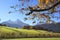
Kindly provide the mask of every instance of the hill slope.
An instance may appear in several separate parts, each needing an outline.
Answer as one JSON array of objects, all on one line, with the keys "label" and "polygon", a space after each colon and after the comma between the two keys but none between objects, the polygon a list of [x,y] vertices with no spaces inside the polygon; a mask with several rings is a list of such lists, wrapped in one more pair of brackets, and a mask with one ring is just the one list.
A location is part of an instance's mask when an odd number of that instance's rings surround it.
[{"label": "hill slope", "polygon": [[46,32],[48,31],[39,30],[35,30],[31,29],[31,30],[24,29],[20,29],[7,27],[2,26],[1,28],[0,26],[0,38],[21,38],[32,37],[30,38],[35,37],[60,37],[60,33]]}]

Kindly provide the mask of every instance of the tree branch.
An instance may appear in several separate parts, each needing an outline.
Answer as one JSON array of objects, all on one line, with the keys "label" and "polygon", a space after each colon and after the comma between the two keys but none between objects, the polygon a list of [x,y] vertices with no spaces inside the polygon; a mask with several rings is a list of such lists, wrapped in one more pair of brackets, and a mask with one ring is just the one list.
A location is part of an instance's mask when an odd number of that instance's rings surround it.
[{"label": "tree branch", "polygon": [[60,1],[58,2],[52,6],[46,9],[42,9],[36,10],[38,9],[34,10],[33,9],[32,7],[29,7],[30,11],[30,13],[26,15],[29,15],[33,13],[33,12],[37,12],[46,11],[51,9],[55,7],[60,4]]}]

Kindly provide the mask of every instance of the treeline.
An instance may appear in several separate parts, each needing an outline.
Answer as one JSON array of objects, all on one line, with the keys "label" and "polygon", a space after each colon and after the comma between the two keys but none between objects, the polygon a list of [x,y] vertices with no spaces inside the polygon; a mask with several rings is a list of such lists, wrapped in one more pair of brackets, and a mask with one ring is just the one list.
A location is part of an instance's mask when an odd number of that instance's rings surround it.
[{"label": "treeline", "polygon": [[51,31],[54,31],[51,29],[49,30],[49,29],[41,27],[42,26],[37,27],[39,26],[24,26],[23,29],[29,29],[40,30]]},{"label": "treeline", "polygon": [[5,24],[0,24],[0,26],[8,26]]}]

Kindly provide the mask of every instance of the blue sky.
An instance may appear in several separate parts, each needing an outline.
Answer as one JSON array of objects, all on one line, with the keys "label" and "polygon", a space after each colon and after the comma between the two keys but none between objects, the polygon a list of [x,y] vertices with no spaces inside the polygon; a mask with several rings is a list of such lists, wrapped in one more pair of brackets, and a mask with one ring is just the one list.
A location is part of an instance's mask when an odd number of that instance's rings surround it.
[{"label": "blue sky", "polygon": [[[0,0],[0,23],[8,20],[12,20],[13,21],[17,20],[17,19],[20,19],[22,22],[27,23],[29,24],[32,25],[32,22],[31,21],[24,21],[23,19],[24,19],[25,16],[21,14],[19,12],[11,13],[11,14],[8,14],[9,11],[13,11],[13,9],[10,8],[10,6],[18,4],[18,1],[17,0]],[[33,3],[31,3],[32,5]],[[32,2],[32,1],[31,1]]]},{"label": "blue sky", "polygon": [[[15,4],[16,2],[16,0],[11,1],[13,0],[0,0],[0,15],[1,21],[11,20],[15,20],[19,18],[20,17],[18,13],[16,13],[8,14],[8,13],[11,9],[10,10],[10,6]],[[14,2],[13,3],[13,1],[14,1]]]},{"label": "blue sky", "polygon": [[[0,23],[5,21],[10,20],[14,21],[18,19],[19,19],[23,22],[28,24],[33,25],[31,20],[26,21],[22,20],[25,19],[23,18],[27,16],[21,14],[18,12],[13,13],[9,14],[7,13],[11,10],[12,11],[14,10],[9,7],[12,5],[18,4],[18,1],[16,0],[0,0]],[[34,0],[30,2],[32,4],[30,5],[37,4],[37,1]],[[53,19],[55,20],[59,22],[60,22],[59,20]],[[59,7],[59,9],[60,9],[60,8]]]}]

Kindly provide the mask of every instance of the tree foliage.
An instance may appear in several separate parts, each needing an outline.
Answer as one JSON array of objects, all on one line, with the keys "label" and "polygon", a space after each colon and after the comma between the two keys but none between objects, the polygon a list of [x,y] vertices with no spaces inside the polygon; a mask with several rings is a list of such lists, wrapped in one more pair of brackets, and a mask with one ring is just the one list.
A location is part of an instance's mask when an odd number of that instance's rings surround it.
[{"label": "tree foliage", "polygon": [[[37,5],[33,4],[35,6],[31,6],[31,5],[30,1],[35,2],[32,0],[18,0],[19,3],[21,3],[14,6],[12,6],[10,7],[16,10],[18,6],[19,7],[17,11],[19,11],[21,13],[25,14],[25,15],[30,17],[28,18],[23,18],[26,20],[24,21],[29,20],[34,20],[33,23],[36,23],[35,19],[40,21],[40,23],[44,23],[44,22],[48,24],[49,23],[55,23],[55,20],[51,20],[52,17],[52,19],[56,18],[57,20],[60,19],[60,15],[59,16],[55,16],[56,13],[60,14],[60,9],[59,11],[58,9],[60,6],[60,0],[35,0],[39,2],[38,3]],[[26,11],[26,13],[23,12]],[[9,14],[11,13],[10,11]],[[21,8],[21,6],[22,6],[22,7]],[[41,21],[42,20],[44,21]]]}]

